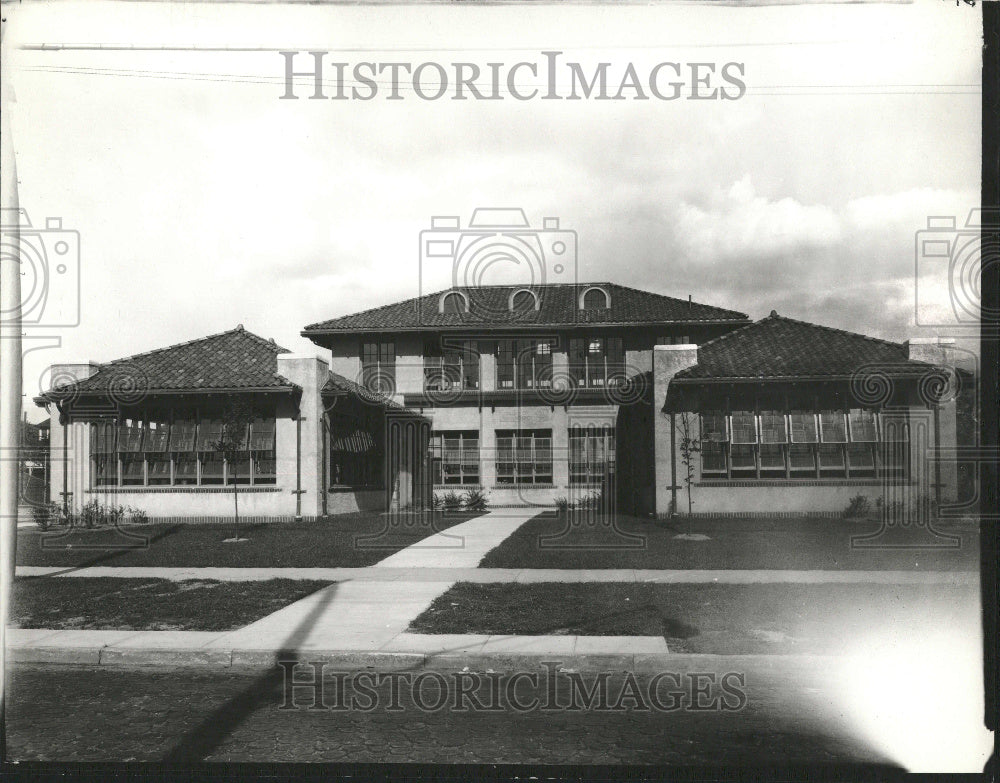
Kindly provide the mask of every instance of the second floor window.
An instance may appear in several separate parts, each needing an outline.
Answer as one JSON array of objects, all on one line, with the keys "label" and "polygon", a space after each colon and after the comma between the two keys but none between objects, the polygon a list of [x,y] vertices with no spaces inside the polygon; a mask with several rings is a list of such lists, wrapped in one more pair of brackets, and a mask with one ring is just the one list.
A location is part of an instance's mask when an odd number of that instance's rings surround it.
[{"label": "second floor window", "polygon": [[496,388],[500,390],[509,389],[526,389],[549,388],[552,383],[552,341],[547,339],[504,339],[498,341],[497,355]]},{"label": "second floor window", "polygon": [[480,387],[479,348],[477,341],[466,340],[456,344],[447,344],[443,348],[438,340],[429,340],[424,347],[424,391],[460,390],[474,390]]},{"label": "second floor window", "polygon": [[569,367],[571,375],[578,387],[599,388],[623,384],[625,377],[625,358],[622,337],[571,338],[570,343]]},{"label": "second floor window", "polygon": [[380,394],[390,394],[395,391],[396,369],[396,358],[394,341],[363,341],[361,349],[362,377],[364,386],[371,391]]}]

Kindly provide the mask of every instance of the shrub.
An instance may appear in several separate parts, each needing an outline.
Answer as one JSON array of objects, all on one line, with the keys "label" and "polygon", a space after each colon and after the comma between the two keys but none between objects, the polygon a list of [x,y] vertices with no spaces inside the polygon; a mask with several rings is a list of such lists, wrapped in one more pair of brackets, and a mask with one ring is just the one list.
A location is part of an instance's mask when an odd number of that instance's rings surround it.
[{"label": "shrub", "polygon": [[432,493],[431,504],[432,510],[436,511],[441,509],[443,502],[441,495],[437,493]]},{"label": "shrub", "polygon": [[116,506],[108,506],[103,509],[103,515],[102,524],[118,527],[124,521],[126,514],[126,510],[122,505]]},{"label": "shrub", "polygon": [[587,510],[600,509],[602,502],[602,491],[594,491],[581,498],[577,504],[578,508]]},{"label": "shrub", "polygon": [[460,509],[462,505],[462,498],[454,491],[449,491],[444,495],[443,504],[445,510],[452,511]]},{"label": "shrub", "polygon": [[560,513],[565,513],[570,509],[571,505],[567,497],[563,496],[555,498],[554,502],[557,509]]},{"label": "shrub", "polygon": [[863,495],[857,495],[850,498],[848,505],[842,513],[845,518],[860,518],[866,516],[870,509],[870,502],[868,497]]},{"label": "shrub", "polygon": [[486,509],[488,504],[485,493],[480,489],[469,489],[463,497],[465,508],[470,511],[482,511]]},{"label": "shrub", "polygon": [[141,514],[139,523],[148,522],[148,516],[140,510],[117,505],[102,506],[96,498],[82,506],[79,512],[69,514],[67,520],[70,526],[80,525],[87,529],[108,526],[119,526],[128,518],[131,522],[136,514]]},{"label": "shrub", "polygon": [[127,510],[129,524],[147,524],[149,521],[148,514],[143,509],[135,508],[130,506]]},{"label": "shrub", "polygon": [[79,522],[84,528],[89,529],[100,525],[104,514],[97,500],[94,499],[83,505],[78,515],[74,515]]},{"label": "shrub", "polygon": [[57,503],[51,502],[49,504],[33,506],[32,513],[34,521],[40,530],[45,531],[59,522],[61,510]]}]

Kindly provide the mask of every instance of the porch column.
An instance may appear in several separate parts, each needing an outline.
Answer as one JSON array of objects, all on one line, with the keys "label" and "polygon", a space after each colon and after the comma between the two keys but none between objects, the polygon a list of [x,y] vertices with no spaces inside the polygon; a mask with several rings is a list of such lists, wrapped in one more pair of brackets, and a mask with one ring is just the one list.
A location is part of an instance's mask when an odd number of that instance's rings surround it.
[{"label": "porch column", "polygon": [[276,423],[277,469],[280,487],[298,495],[301,504],[289,503],[290,510],[297,507],[302,518],[314,518],[322,514],[322,498],[325,491],[322,472],[323,424],[323,409],[320,393],[329,377],[329,365],[324,360],[312,355],[287,353],[277,355],[277,372],[302,389],[297,412],[299,420],[279,418]]},{"label": "porch column", "polygon": [[[935,365],[950,375],[955,373],[955,339],[935,338],[915,338],[906,342],[907,358]],[[928,446],[935,452],[939,449],[947,451],[957,447],[957,400],[952,396],[934,407],[933,424],[928,426],[929,434]],[[958,467],[957,460],[947,458],[935,460],[935,471],[928,481],[941,484],[938,488],[942,502],[956,501],[958,493]],[[952,377],[952,382],[956,383],[955,389],[959,388],[956,378]],[[914,456],[918,458],[925,458],[923,454]]]},{"label": "porch column", "polygon": [[[71,509],[79,509],[86,500],[82,495],[90,486],[90,425],[83,422],[62,422],[56,404],[50,403],[49,484],[50,500],[62,506],[65,502]],[[56,364],[51,365],[49,376],[50,386],[57,387],[75,380],[85,380],[98,372],[99,368],[94,362]]]},{"label": "porch column", "polygon": [[[674,432],[671,414],[662,412],[671,381],[678,372],[697,364],[697,344],[678,344],[674,345],[655,345],[653,352],[653,393],[655,489],[655,513],[659,516],[669,513],[674,483],[679,480],[679,446],[680,436]],[[678,510],[687,506],[678,500]]]}]

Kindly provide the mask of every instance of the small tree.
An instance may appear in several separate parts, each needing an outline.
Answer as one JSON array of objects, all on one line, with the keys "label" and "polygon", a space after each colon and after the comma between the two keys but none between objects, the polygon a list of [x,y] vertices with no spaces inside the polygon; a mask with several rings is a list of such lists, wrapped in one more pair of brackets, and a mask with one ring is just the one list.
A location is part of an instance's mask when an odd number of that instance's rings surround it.
[{"label": "small tree", "polygon": [[238,468],[241,458],[249,454],[249,425],[253,412],[251,404],[245,397],[233,396],[228,399],[222,417],[222,425],[219,438],[213,445],[216,452],[222,455],[226,462],[233,484],[235,531],[235,541],[240,542],[240,531],[238,501]]},{"label": "small tree", "polygon": [[700,439],[692,437],[692,429],[689,414],[685,412],[679,416],[681,438],[679,442],[680,460],[685,469],[684,478],[687,492],[688,508],[688,515],[691,515],[693,506],[691,489],[694,477],[694,465],[695,457],[701,450]]}]

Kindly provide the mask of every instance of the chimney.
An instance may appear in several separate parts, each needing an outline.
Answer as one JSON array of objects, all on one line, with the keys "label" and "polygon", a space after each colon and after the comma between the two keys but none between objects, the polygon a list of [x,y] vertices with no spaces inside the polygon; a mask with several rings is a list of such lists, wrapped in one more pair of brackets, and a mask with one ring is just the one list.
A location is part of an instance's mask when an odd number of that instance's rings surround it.
[{"label": "chimney", "polygon": [[49,372],[49,389],[59,386],[64,386],[73,381],[80,381],[92,377],[100,370],[100,365],[92,361],[82,363],[64,363],[51,365]]},{"label": "chimney", "polygon": [[904,343],[907,359],[943,366],[950,366],[954,364],[955,358],[955,340],[951,338],[931,337],[927,338],[912,338]]}]

